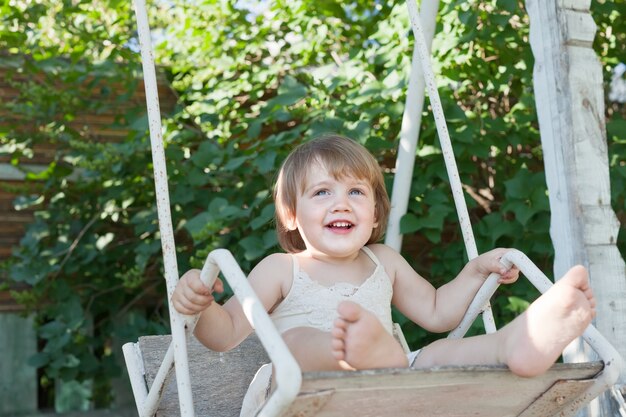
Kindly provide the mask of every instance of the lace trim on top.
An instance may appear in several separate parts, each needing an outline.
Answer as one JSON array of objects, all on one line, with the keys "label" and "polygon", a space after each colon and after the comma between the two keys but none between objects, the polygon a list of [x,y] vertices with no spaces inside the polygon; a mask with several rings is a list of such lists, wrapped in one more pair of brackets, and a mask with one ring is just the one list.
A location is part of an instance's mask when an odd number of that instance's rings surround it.
[{"label": "lace trim on top", "polygon": [[360,285],[343,282],[338,282],[330,286],[325,286],[310,278],[308,274],[300,269],[296,257],[292,254],[293,270],[293,282],[289,292],[285,298],[270,315],[280,334],[294,327],[311,327],[324,331],[330,331],[337,314],[336,310],[339,303],[344,300],[349,300],[359,304],[377,316],[387,331],[392,332],[391,306],[392,290],[391,282],[384,268],[369,248],[365,247],[361,249],[372,259],[376,266],[372,274]]}]

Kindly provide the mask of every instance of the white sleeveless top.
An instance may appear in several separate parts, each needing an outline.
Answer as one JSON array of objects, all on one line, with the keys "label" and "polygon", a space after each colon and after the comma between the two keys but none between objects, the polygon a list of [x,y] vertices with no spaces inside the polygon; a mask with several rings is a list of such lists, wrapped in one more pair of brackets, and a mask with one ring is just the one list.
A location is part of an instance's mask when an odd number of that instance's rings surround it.
[{"label": "white sleeveless top", "polygon": [[372,274],[359,286],[350,283],[338,282],[328,287],[321,284],[311,279],[305,271],[301,271],[296,257],[292,254],[293,268],[293,279],[291,289],[285,298],[274,310],[270,315],[276,327],[281,334],[290,329],[297,327],[312,327],[327,332],[331,330],[334,321],[338,316],[337,307],[342,300],[349,300],[357,303],[377,316],[387,331],[392,334],[391,301],[393,291],[390,279],[385,270],[377,258],[369,248],[363,246],[362,251],[369,256],[376,266]]}]

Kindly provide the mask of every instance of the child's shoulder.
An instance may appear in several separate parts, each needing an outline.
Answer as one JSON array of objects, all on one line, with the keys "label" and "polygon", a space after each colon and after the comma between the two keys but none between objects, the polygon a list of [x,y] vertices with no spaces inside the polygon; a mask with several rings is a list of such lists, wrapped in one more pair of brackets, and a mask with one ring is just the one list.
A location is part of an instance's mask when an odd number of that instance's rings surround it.
[{"label": "child's shoulder", "polygon": [[391,256],[391,257],[399,255],[397,251],[390,247],[382,243],[373,243],[375,244],[370,244],[366,246],[369,249],[376,255],[379,256],[379,255],[384,256]]},{"label": "child's shoulder", "polygon": [[266,270],[270,270],[275,271],[275,270],[282,271],[286,270],[291,271],[291,266],[293,262],[290,254],[286,253],[274,253],[267,256],[260,261],[254,269]]},{"label": "child's shoulder", "polygon": [[274,253],[263,258],[250,272],[248,277],[251,282],[255,282],[258,280],[262,280],[264,286],[272,286],[272,282],[282,288],[289,283],[290,285],[292,275],[293,265],[292,260],[290,255],[285,253]]},{"label": "child's shoulder", "polygon": [[388,264],[396,262],[401,256],[396,250],[384,244],[379,243],[372,244],[365,246],[373,252],[375,256],[379,259],[382,264]]}]

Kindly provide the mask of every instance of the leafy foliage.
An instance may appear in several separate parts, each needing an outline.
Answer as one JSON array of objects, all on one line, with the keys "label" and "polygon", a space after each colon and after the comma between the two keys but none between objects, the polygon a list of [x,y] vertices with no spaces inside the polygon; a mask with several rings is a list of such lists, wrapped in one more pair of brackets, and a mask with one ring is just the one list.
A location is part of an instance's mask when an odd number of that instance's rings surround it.
[{"label": "leafy foliage", "polygon": [[[19,93],[1,106],[0,153],[26,172],[26,185],[15,207],[35,210],[35,219],[14,254],[8,276],[11,280],[29,284],[30,290],[13,294],[17,300],[36,311],[43,348],[30,363],[45,370],[45,380],[95,379],[94,397],[99,405],[110,401],[107,383],[118,371],[116,341],[134,340],[138,335],[167,331],[167,318],[144,104],[132,102],[140,67],[132,12],[127,2],[117,0],[14,2],[3,5],[0,43],[7,66],[6,79]],[[245,271],[276,248],[271,187],[277,168],[294,144],[330,130],[360,140],[376,155],[391,180],[413,46],[404,2],[389,0],[340,2],[301,0],[267,2],[260,13],[245,3],[212,0],[153,2],[150,4],[157,58],[179,99],[176,107],[164,121],[164,139],[179,270],[200,266],[208,253],[217,246],[231,249]],[[433,46],[434,64],[478,243],[481,251],[497,246],[517,247],[550,274],[552,255],[549,233],[549,211],[532,86],[532,56],[528,42],[528,19],[521,3],[514,0],[468,1],[443,0]],[[424,112],[408,211],[402,221],[407,259],[437,286],[456,275],[466,261],[432,117]],[[623,107],[607,103],[608,131],[614,205],[623,221],[626,175]],[[623,54],[625,29],[622,16],[609,2],[595,4],[599,33],[595,46],[608,72]],[[505,289],[494,302],[499,322],[507,322],[537,294],[522,282]],[[110,127],[125,133],[115,142],[101,142],[93,129],[76,123],[84,114],[116,113]],[[44,172],[28,172],[27,164],[43,144],[55,144],[57,152]],[[434,338],[397,315],[412,345],[422,345]]]}]

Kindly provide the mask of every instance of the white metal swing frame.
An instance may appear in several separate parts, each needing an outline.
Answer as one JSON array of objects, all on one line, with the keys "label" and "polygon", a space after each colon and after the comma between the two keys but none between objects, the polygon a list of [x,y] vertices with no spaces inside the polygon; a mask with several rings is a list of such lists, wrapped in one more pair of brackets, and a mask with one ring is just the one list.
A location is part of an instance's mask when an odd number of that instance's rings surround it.
[{"label": "white metal swing frame", "polygon": [[[219,249],[209,253],[201,274],[202,281],[210,287],[221,270],[243,307],[246,316],[254,328],[275,367],[277,387],[258,415],[262,417],[280,416],[289,407],[299,392],[302,380],[301,370],[286,346],[235,260],[227,250]],[[160,114],[153,54],[145,0],[134,0],[135,5],[143,66],[157,201],[158,218],[161,236],[168,300],[171,296],[179,279],[174,247],[166,169],[162,140]],[[181,417],[195,416],[187,354],[187,337],[194,328],[197,318],[182,315],[169,305],[172,340],[151,387],[147,388],[139,352],[134,342],[124,345],[123,350],[139,416],[150,417],[155,414],[167,379],[175,363],[176,377]],[[430,60],[415,1],[407,0],[407,4],[417,52],[412,58],[419,58],[430,99],[468,256],[471,260],[478,255],[448,132],[430,64]],[[618,353],[591,324],[582,337],[598,354],[604,364],[604,368],[593,384],[577,399],[580,407],[613,385],[619,376],[622,360]],[[478,292],[461,323],[448,337],[461,338],[481,311],[487,332],[496,331],[488,301],[498,286],[498,274],[492,274]],[[540,292],[544,292],[553,284],[523,253],[514,250],[505,254],[501,262],[508,266],[514,263]],[[401,145],[397,161],[414,159],[415,144]],[[408,95],[419,94],[420,83],[415,82],[419,78],[414,61]],[[427,13],[436,13],[438,1],[431,4]],[[396,213],[394,217],[396,222],[403,213]],[[394,182],[394,196],[398,186]]]}]

